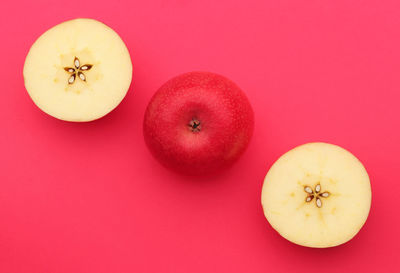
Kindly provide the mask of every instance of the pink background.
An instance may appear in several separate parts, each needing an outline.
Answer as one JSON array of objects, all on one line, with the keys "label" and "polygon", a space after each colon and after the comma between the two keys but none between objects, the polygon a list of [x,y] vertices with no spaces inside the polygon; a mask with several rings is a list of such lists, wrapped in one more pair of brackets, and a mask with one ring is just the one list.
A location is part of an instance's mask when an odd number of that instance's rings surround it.
[{"label": "pink background", "polygon": [[[2,2],[0,17],[1,96],[0,103],[0,273],[137,273],[271,272],[400,272],[399,172],[400,134],[400,1],[380,0],[371,1],[349,0],[322,1],[208,0],[109,1],[89,0],[81,1],[20,0]],[[352,151],[365,165],[371,177],[373,200],[370,216],[362,231],[350,243],[331,249],[311,249],[293,245],[279,236],[264,218],[260,202],[260,191],[266,171],[280,155],[295,146],[312,141],[324,141],[338,144]],[[179,176],[162,167],[151,156],[144,144],[142,133],[142,123],[145,107],[158,87],[172,76],[192,70],[206,70],[222,74],[232,79],[248,94],[256,115],[255,134],[247,151],[232,169],[216,176],[194,179]],[[134,65],[133,84],[126,98],[116,110],[101,120],[84,124],[62,122],[44,114],[34,105],[24,89],[22,74],[24,59],[30,46],[40,34],[57,23],[77,17],[91,17],[105,22],[120,34],[130,50]]]}]

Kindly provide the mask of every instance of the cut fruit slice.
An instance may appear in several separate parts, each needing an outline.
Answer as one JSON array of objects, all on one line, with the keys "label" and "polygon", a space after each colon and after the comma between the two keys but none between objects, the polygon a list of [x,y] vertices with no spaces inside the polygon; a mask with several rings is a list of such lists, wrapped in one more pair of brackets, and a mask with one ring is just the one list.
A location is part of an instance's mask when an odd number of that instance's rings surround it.
[{"label": "cut fruit slice", "polygon": [[320,248],[336,246],[345,243],[354,237],[365,223],[369,213],[371,201],[371,189],[368,175],[364,167],[359,160],[346,150],[338,146],[324,143],[310,143],[298,147],[281,156],[273,165],[266,176],[263,187],[261,200],[266,218],[274,229],[286,239],[296,244],[304,246]]},{"label": "cut fruit slice", "polygon": [[113,110],[122,100],[128,91],[132,77],[132,65],[129,53],[124,43],[115,31],[102,23],[92,19],[75,19],[60,24],[50,29],[40,36],[32,46],[26,58],[23,73],[26,88],[31,98],[39,108],[48,114],[61,120],[82,122],[98,119]]}]

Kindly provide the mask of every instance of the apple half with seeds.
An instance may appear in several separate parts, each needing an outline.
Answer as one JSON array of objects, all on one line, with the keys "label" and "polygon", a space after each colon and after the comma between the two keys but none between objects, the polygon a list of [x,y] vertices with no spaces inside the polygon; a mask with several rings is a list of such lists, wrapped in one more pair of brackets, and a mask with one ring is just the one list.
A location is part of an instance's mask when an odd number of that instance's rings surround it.
[{"label": "apple half with seeds", "polygon": [[101,22],[91,19],[74,19],[60,24],[50,29],[40,36],[32,46],[26,58],[23,71],[25,86],[34,103],[42,110],[48,114],[61,120],[81,122],[94,120],[102,117],[118,106],[128,91],[132,77],[132,62],[127,48],[117,33]]},{"label": "apple half with seeds", "polygon": [[346,150],[338,146],[325,143],[309,143],[298,147],[281,156],[273,165],[266,176],[263,187],[261,200],[265,216],[273,228],[286,239],[296,244],[309,247],[321,248],[337,246],[350,240],[357,234],[364,224],[369,214],[371,202],[371,190],[369,177],[363,165],[356,157]]}]

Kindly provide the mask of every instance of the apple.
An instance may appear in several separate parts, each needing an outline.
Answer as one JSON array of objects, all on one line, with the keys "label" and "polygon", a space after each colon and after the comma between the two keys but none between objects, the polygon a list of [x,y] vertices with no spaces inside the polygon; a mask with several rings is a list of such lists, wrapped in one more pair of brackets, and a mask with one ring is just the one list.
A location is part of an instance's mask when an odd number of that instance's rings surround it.
[{"label": "apple", "polygon": [[212,173],[229,167],[242,155],[249,143],[254,129],[254,114],[248,99],[242,90],[234,83],[223,76],[208,72],[190,72],[178,76],[168,81],[155,93],[146,109],[143,126],[144,139],[151,153],[165,166],[185,174],[194,175],[200,175]]},{"label": "apple", "polygon": [[320,248],[332,247],[343,244],[352,239],[360,230],[366,221],[369,214],[371,203],[371,188],[369,176],[364,166],[353,154],[341,147],[327,143],[307,143],[291,150],[280,157],[272,166],[265,177],[261,200],[265,216],[273,228],[282,236],[293,243],[307,247]]},{"label": "apple", "polygon": [[37,39],[30,49],[25,61],[23,72],[25,86],[29,95],[37,106],[46,113],[61,120],[76,122],[85,122],[95,120],[104,116],[118,106],[125,96],[130,86],[132,78],[132,64],[129,52],[125,44],[116,32],[101,22],[92,19],[80,18],[67,21],[57,25],[48,30]]}]

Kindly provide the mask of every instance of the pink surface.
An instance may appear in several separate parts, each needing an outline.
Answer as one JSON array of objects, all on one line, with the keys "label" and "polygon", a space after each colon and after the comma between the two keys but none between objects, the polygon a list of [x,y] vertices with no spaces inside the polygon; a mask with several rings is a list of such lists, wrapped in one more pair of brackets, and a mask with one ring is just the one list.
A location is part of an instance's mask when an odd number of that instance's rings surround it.
[{"label": "pink surface", "polygon": [[[239,1],[187,1],[183,0],[135,1],[110,1],[90,0],[75,2],[23,0],[2,2],[0,17],[1,96],[0,103],[1,130],[0,139],[0,273],[123,273],[128,272],[153,273],[255,272],[399,272],[400,258],[399,182],[400,90],[400,2],[396,0],[276,1],[255,0]],[[231,170],[219,175],[200,179],[188,179],[166,170],[153,159],[144,144],[142,133],[142,121],[146,105],[157,88],[172,76],[191,70],[206,70],[220,73],[235,81],[247,94],[255,110],[256,122],[255,134],[247,152]],[[279,236],[264,219],[260,202],[260,192],[264,176],[275,159],[292,147],[311,141],[325,141],[340,145],[350,150],[365,164],[372,181],[373,201],[369,220],[355,239],[345,245],[330,249],[310,249],[293,245]],[[130,49],[134,65],[134,79],[131,89],[122,104],[108,116],[92,123],[80,124],[61,122],[44,114],[34,105],[24,89],[22,74],[23,62],[30,46],[41,33],[56,24],[75,17],[91,17],[105,22],[120,34]]]}]

